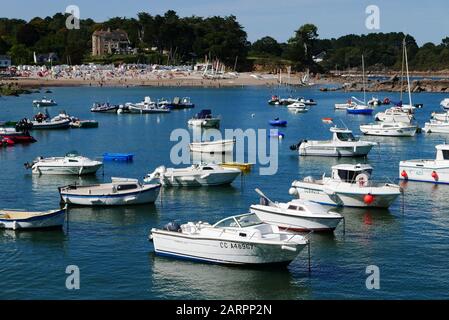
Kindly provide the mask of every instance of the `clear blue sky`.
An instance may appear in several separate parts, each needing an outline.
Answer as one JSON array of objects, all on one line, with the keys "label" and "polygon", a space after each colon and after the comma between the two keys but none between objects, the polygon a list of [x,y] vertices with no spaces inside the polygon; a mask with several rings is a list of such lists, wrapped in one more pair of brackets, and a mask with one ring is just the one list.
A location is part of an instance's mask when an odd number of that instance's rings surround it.
[{"label": "clear blue sky", "polygon": [[27,20],[36,16],[44,17],[65,11],[66,6],[73,4],[80,8],[81,18],[92,18],[96,21],[103,21],[111,17],[120,16],[135,17],[137,12],[144,11],[154,14],[162,14],[169,9],[173,9],[181,16],[195,15],[199,16],[226,15],[234,14],[244,27],[251,42],[268,34],[280,41],[286,41],[301,24],[308,23],[313,23],[318,26],[320,38],[338,37],[350,33],[360,34],[370,32],[365,26],[365,20],[367,16],[365,9],[368,5],[375,4],[380,8],[380,32],[402,31],[413,35],[420,45],[429,41],[438,44],[443,37],[449,36],[449,5],[447,0],[368,0],[214,0],[69,0],[16,0],[12,1],[2,0],[0,12],[0,17],[19,18]]}]

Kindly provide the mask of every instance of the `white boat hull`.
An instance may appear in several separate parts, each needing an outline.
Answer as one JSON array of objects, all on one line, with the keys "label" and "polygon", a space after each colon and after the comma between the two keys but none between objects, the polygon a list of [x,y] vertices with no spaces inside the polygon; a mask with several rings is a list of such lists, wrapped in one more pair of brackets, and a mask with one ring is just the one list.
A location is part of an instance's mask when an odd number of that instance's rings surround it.
[{"label": "white boat hull", "polygon": [[353,105],[346,103],[342,103],[344,104],[336,104],[334,105],[334,109],[340,110],[344,110],[348,109],[348,108],[353,106]]},{"label": "white boat hull", "polygon": [[413,119],[414,118],[410,115],[406,113],[402,114],[385,114],[384,112],[380,112],[375,115],[375,119],[382,122],[399,122],[410,123]]},{"label": "white boat hull", "polygon": [[44,129],[66,129],[70,127],[70,124],[71,120],[66,119],[68,120],[52,121],[46,121],[42,122],[32,121],[33,125],[31,129],[35,130]]},{"label": "white boat hull", "polygon": [[287,264],[294,260],[299,253],[305,246],[305,244],[292,244],[288,246],[296,250],[292,250],[282,249],[283,245],[277,244],[262,244],[249,241],[244,241],[195,237],[176,232],[172,232],[152,229],[151,235],[154,243],[155,253],[158,255],[211,263],[235,265],[285,264]]},{"label": "white boat hull", "polygon": [[190,149],[190,151],[194,152],[207,153],[229,153],[233,152],[234,145],[234,141],[225,141],[227,142],[219,143],[221,142],[215,143],[211,142],[207,143],[198,143],[194,142],[189,145]]},{"label": "white boat hull", "polygon": [[[378,188],[366,187],[345,191],[346,190],[327,189],[326,186],[318,184],[299,181],[295,181],[292,186],[292,187],[296,189],[296,193],[299,199],[306,200],[322,204],[336,206],[359,207],[373,207],[388,208],[396,199],[400,194],[399,187],[397,191],[383,192]],[[374,197],[373,202],[367,204],[364,200],[364,197],[369,194]]]},{"label": "white boat hull", "polygon": [[51,228],[62,227],[65,221],[66,215],[64,210],[60,210],[44,216],[37,216],[32,218],[24,219],[18,219],[14,220],[4,219],[0,218],[0,228],[11,229],[15,230],[26,229],[36,229]]},{"label": "white boat hull", "polygon": [[449,122],[444,122],[446,123],[425,123],[425,127],[424,125],[423,131],[427,133],[449,133]]},{"label": "white boat hull", "polygon": [[357,147],[351,146],[346,147],[342,146],[334,147],[336,146],[316,145],[308,145],[306,144],[304,145],[304,147],[302,143],[298,150],[300,156],[315,156],[338,157],[361,157],[365,156],[369,153],[373,146],[374,145],[355,146]]},{"label": "white boat hull", "polygon": [[158,197],[160,189],[160,185],[153,188],[143,191],[135,191],[124,194],[120,194],[114,195],[115,194],[101,195],[81,195],[66,193],[61,192],[61,197],[65,203],[70,204],[86,206],[111,206],[130,205],[150,203],[154,203]]},{"label": "white boat hull", "polygon": [[188,121],[188,125],[192,126],[209,127],[218,127],[220,123],[220,119],[191,119]]},{"label": "white boat hull", "polygon": [[91,166],[59,166],[43,165],[39,165],[35,164],[32,168],[32,174],[59,175],[84,175],[93,174],[97,172],[99,168],[101,168],[102,164],[93,165]]},{"label": "white boat hull", "polygon": [[365,125],[361,125],[360,127],[360,131],[366,135],[384,136],[401,137],[412,137],[416,134],[417,128],[415,127],[393,128],[383,128],[375,126]]},{"label": "white boat hull", "polygon": [[318,217],[302,216],[289,214],[279,212],[270,210],[267,210],[267,207],[261,209],[259,205],[254,205],[250,207],[251,213],[255,213],[263,222],[271,224],[276,225],[281,228],[286,229],[293,231],[333,231],[338,225],[342,219],[342,217],[328,217],[330,218]]},{"label": "white boat hull", "polygon": [[[403,180],[434,183],[439,184],[449,184],[449,160],[447,165],[438,165],[433,160],[428,161],[424,160],[425,161],[401,161],[399,165],[399,178]],[[403,176],[402,172],[406,172],[406,177]],[[434,172],[436,173],[436,178],[431,175],[435,175]]]},{"label": "white boat hull", "polygon": [[232,183],[241,172],[236,171],[234,172],[230,172],[222,173],[224,172],[207,174],[185,175],[181,176],[171,175],[164,175],[160,180],[163,186],[170,187],[189,187],[212,186],[223,185]]}]

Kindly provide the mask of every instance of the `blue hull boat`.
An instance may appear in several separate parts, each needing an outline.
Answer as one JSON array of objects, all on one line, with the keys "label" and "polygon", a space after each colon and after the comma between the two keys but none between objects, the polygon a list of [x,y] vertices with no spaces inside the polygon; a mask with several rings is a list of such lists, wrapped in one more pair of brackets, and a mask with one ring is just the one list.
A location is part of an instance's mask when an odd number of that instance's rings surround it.
[{"label": "blue hull boat", "polygon": [[287,125],[287,121],[283,120],[270,120],[269,123],[272,126],[276,126],[285,127]]},{"label": "blue hull boat", "polygon": [[360,114],[371,115],[373,111],[373,109],[356,109],[348,108],[347,111],[347,113],[352,114]]},{"label": "blue hull boat", "polygon": [[128,153],[104,153],[103,156],[103,160],[108,161],[133,161],[133,158],[134,154]]}]

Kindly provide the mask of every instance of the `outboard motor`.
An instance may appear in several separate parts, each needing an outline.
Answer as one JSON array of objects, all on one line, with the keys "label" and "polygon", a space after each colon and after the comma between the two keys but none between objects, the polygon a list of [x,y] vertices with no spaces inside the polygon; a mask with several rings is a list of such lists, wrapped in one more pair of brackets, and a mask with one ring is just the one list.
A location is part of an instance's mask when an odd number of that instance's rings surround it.
[{"label": "outboard motor", "polygon": [[304,140],[300,140],[297,144],[294,144],[290,146],[290,149],[294,151],[298,150],[300,146]]},{"label": "outboard motor", "polygon": [[33,125],[27,118],[24,118],[17,122],[15,128],[17,132],[28,132],[28,130],[32,129]]},{"label": "outboard motor", "polygon": [[181,230],[181,226],[176,222],[173,221],[168,223],[162,228],[165,230],[175,232],[179,232]]}]

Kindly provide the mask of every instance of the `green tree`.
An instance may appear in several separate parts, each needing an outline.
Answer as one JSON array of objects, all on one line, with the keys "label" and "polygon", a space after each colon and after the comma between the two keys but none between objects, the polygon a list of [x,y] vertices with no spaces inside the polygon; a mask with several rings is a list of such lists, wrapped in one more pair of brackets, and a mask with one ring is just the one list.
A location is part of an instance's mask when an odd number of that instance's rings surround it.
[{"label": "green tree", "polygon": [[18,65],[31,63],[32,59],[32,54],[31,52],[25,45],[21,44],[16,44],[14,45],[13,45],[8,53],[11,57],[12,61],[13,64]]},{"label": "green tree", "polygon": [[267,36],[266,36],[254,42],[251,47],[251,51],[257,54],[276,56],[279,57],[282,53],[282,49],[280,45],[274,38]]}]

